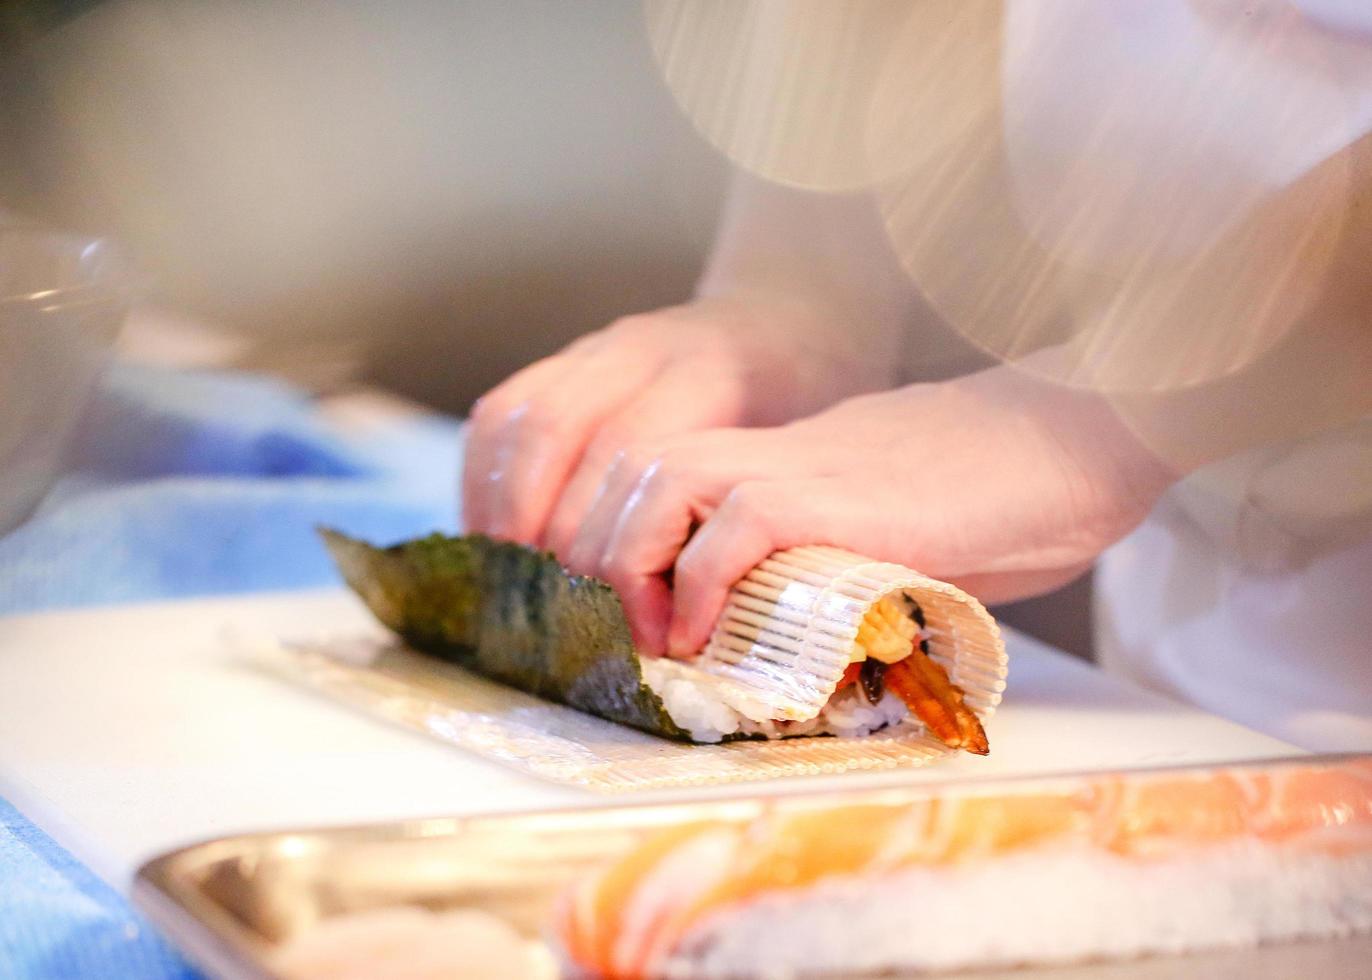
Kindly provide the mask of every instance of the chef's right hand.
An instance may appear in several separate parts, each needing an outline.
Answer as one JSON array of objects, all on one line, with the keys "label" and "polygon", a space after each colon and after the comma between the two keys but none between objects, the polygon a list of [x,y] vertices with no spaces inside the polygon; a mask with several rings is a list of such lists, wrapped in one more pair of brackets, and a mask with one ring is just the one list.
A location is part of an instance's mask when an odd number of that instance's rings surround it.
[{"label": "chef's right hand", "polygon": [[516,373],[477,401],[468,427],[463,476],[463,511],[467,530],[547,548],[564,558],[618,453],[626,446],[704,428],[779,424],[812,413],[848,395],[888,384],[887,368],[865,363],[843,343],[842,333],[800,306],[771,301],[715,298],[625,318]]}]

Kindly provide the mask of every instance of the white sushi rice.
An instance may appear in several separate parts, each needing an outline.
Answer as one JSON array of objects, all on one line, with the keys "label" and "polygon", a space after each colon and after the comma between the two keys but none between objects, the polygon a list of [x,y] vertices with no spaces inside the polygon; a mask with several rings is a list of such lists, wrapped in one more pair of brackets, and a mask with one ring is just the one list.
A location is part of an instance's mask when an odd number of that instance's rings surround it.
[{"label": "white sushi rice", "polygon": [[858,736],[870,734],[901,723],[909,714],[907,707],[897,696],[887,691],[875,705],[869,703],[855,685],[837,693],[814,718],[797,721],[758,721],[750,718],[728,702],[726,689],[681,661],[643,657],[641,663],[645,681],[662,700],[666,710],[676,724],[690,733],[695,741],[713,743],[733,734],[760,735],[769,739],[819,735]]},{"label": "white sushi rice", "polygon": [[833,880],[805,890],[723,908],[688,934],[673,955],[649,969],[651,975],[672,978],[751,977],[766,980],[1052,963],[1186,952],[1298,939],[1330,939],[1372,931],[1372,854],[1333,855],[1246,841],[1219,849],[1187,853],[1170,860],[1133,860],[1086,848],[1046,850],[996,860]]}]

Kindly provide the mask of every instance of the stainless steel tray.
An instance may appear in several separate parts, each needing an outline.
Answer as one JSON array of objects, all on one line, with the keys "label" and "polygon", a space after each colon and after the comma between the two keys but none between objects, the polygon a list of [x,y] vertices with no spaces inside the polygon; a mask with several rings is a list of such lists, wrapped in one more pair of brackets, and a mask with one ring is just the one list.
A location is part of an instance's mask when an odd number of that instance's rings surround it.
[{"label": "stainless steel tray", "polygon": [[[333,915],[395,906],[418,906],[435,910],[474,908],[496,915],[529,937],[543,936],[557,897],[574,878],[625,852],[648,831],[696,819],[746,823],[768,810],[871,801],[900,801],[956,791],[960,785],[986,789],[990,780],[956,783],[651,805],[619,806],[508,815],[429,819],[378,825],[247,834],[194,844],[154,859],[141,868],[132,887],[135,900],[168,937],[212,975],[228,978],[272,978],[268,957],[275,946]],[[1293,944],[1116,963],[976,973],[976,977],[1117,978],[1124,980],[1186,976],[1229,977],[1363,977],[1372,958],[1372,935],[1342,941]],[[1037,778],[994,781],[1006,787],[1044,781]],[[1315,762],[1309,757],[1253,765]]]}]

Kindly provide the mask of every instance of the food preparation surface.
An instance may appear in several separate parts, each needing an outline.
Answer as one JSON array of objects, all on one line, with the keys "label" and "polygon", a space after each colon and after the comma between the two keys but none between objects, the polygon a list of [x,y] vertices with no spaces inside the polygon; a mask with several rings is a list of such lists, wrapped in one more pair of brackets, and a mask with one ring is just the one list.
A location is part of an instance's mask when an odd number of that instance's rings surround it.
[{"label": "food preparation surface", "polygon": [[[368,615],[350,594],[333,590],[155,604],[0,618],[0,793],[109,881],[124,889],[141,861],[189,841],[243,831],[605,803],[606,796],[543,782],[411,732],[397,729],[281,682],[252,665],[244,651],[260,636],[302,637],[368,627]],[[633,800],[778,791],[839,781],[846,786],[1237,760],[1300,754],[1286,744],[1115,680],[1031,639],[1010,633],[1010,684],[1003,705],[988,727],[991,757],[963,756],[932,768],[634,795]]]}]

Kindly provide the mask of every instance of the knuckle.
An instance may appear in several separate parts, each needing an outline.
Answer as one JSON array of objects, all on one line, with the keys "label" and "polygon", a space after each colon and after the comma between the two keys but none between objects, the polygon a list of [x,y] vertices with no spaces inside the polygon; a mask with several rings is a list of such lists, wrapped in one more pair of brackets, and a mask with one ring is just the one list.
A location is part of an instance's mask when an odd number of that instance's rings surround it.
[{"label": "knuckle", "polygon": [[559,436],[566,425],[566,414],[544,399],[534,398],[525,402],[512,412],[511,416],[518,428],[521,437],[541,438]]},{"label": "knuckle", "polygon": [[768,493],[765,484],[753,481],[747,481],[737,485],[731,490],[726,499],[726,504],[733,515],[743,521],[762,523],[767,511],[767,501]]},{"label": "knuckle", "polygon": [[620,335],[635,335],[651,328],[655,318],[649,313],[636,313],[619,317],[608,325],[603,332],[607,334]]},{"label": "knuckle", "polygon": [[657,449],[652,455],[652,460],[644,474],[644,488],[655,496],[689,494],[697,482],[698,469],[693,459],[688,455],[669,450]]},{"label": "knuckle", "polygon": [[700,471],[701,456],[693,449],[691,441],[680,438],[666,438],[642,444],[638,447],[643,454],[647,469],[651,470],[650,476],[654,483],[660,486],[675,485],[688,482]]},{"label": "knuckle", "polygon": [[640,477],[655,466],[658,458],[656,447],[648,444],[638,443],[628,445],[621,448],[616,452],[614,466],[616,472],[627,476]]},{"label": "knuckle", "polygon": [[641,354],[660,350],[664,337],[669,335],[669,328],[662,310],[633,314],[619,318],[603,330],[606,345],[613,345],[612,349]]},{"label": "knuckle", "polygon": [[481,395],[473,404],[470,412],[470,416],[474,422],[484,425],[492,423],[506,416],[510,410],[506,398],[498,388]]},{"label": "knuckle", "polygon": [[656,489],[663,489],[676,483],[682,475],[680,460],[657,446],[646,447],[644,457],[647,464],[643,470],[646,483]]},{"label": "knuckle", "polygon": [[589,331],[575,338],[564,347],[559,356],[567,358],[576,358],[593,353],[602,346],[608,333],[612,329],[612,325]]},{"label": "knuckle", "polygon": [[679,443],[668,443],[657,448],[657,457],[656,467],[661,480],[675,482],[688,478],[697,469],[695,455],[686,447]]},{"label": "knuckle", "polygon": [[607,457],[614,457],[622,450],[635,445],[640,441],[640,435],[633,424],[622,420],[610,420],[601,425],[595,436],[589,451],[594,454]]},{"label": "knuckle", "polygon": [[679,588],[684,585],[688,587],[700,585],[707,577],[708,570],[712,563],[710,555],[698,548],[688,548],[679,555],[673,567],[673,574],[674,584]]}]

